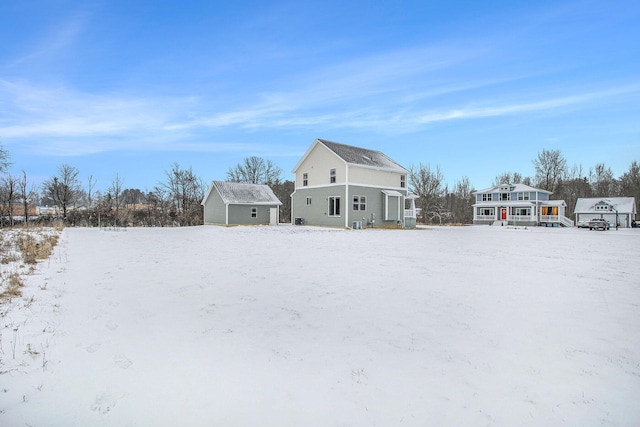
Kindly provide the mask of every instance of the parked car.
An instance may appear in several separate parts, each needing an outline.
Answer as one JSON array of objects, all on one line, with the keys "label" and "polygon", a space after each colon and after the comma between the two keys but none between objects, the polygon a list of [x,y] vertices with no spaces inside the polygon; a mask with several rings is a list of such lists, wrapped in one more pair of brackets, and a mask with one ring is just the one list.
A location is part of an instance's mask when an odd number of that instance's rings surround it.
[{"label": "parked car", "polygon": [[640,221],[636,220],[633,220],[631,225],[633,229],[634,228],[640,228]]},{"label": "parked car", "polygon": [[581,220],[577,222],[576,226],[579,228],[588,228],[590,220],[582,219]]},{"label": "parked car", "polygon": [[599,230],[597,229],[606,230],[610,230],[610,226],[609,224],[606,220],[597,218],[590,221],[589,222],[589,229],[592,230]]}]

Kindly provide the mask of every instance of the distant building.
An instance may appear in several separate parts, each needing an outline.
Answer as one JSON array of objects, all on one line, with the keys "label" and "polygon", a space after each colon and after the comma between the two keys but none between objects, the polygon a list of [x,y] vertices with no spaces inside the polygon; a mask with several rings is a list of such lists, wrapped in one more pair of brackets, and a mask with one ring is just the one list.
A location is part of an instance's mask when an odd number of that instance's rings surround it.
[{"label": "distant building", "polygon": [[613,227],[630,228],[636,216],[636,202],[634,197],[612,197],[610,198],[579,198],[574,209],[575,222],[580,227],[588,227],[588,221],[595,218],[600,218],[604,219]]},{"label": "distant building", "polygon": [[573,227],[573,221],[565,216],[566,204],[563,200],[548,200],[552,192],[520,184],[502,184],[473,193],[476,201],[473,207],[473,224],[535,226],[539,225]]}]

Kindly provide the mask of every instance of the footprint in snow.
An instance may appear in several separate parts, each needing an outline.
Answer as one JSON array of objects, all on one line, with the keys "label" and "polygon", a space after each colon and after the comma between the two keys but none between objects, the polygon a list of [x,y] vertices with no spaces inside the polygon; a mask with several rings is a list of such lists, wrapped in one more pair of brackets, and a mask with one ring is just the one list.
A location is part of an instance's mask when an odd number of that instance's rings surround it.
[{"label": "footprint in snow", "polygon": [[108,321],[110,322],[107,322],[106,326],[109,330],[114,331],[119,327],[119,325],[113,321]]},{"label": "footprint in snow", "polygon": [[101,343],[94,343],[86,347],[86,351],[90,353],[94,353],[98,351],[101,345]]},{"label": "footprint in snow", "polygon": [[130,367],[131,366],[133,362],[128,358],[124,355],[120,354],[114,356],[114,363],[119,367],[122,369],[126,369]]},{"label": "footprint in snow", "polygon": [[117,390],[107,389],[102,393],[96,396],[95,400],[91,407],[92,410],[100,413],[104,415],[111,411],[119,399],[120,400],[124,395],[122,392]]}]

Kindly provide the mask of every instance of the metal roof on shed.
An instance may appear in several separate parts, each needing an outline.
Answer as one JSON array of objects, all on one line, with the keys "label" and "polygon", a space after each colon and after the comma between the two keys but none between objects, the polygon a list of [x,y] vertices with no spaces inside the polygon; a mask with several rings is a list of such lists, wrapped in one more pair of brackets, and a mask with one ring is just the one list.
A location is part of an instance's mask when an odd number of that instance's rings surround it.
[{"label": "metal roof on shed", "polygon": [[259,184],[241,183],[222,181],[213,181],[211,186],[217,190],[225,204],[252,204],[275,205],[282,205],[281,201],[276,196],[268,185]]}]

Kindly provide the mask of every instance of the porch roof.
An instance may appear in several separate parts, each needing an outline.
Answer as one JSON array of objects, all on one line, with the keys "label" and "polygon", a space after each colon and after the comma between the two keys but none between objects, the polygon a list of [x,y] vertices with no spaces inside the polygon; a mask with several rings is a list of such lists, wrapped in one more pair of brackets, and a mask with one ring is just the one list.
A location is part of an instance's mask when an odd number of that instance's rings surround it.
[{"label": "porch roof", "polygon": [[488,201],[478,202],[472,205],[474,207],[529,207],[542,204],[542,201],[529,200],[529,201],[524,200],[512,201],[508,201],[502,200],[504,201]]}]

